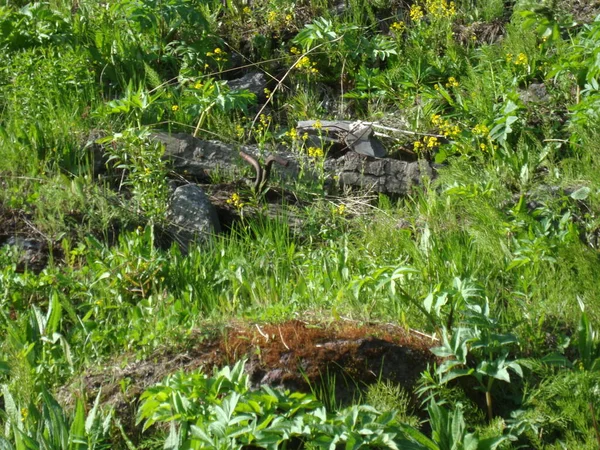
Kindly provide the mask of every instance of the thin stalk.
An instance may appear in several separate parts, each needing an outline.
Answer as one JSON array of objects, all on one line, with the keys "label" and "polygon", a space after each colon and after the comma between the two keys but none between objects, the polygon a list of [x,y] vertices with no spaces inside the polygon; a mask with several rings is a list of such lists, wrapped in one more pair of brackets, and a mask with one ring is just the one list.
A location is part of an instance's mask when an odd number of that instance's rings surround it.
[{"label": "thin stalk", "polygon": [[493,418],[493,409],[491,391],[492,386],[493,382],[493,379],[494,378],[490,377],[488,383],[487,388],[485,393],[488,419],[490,423]]},{"label": "thin stalk", "polygon": [[211,110],[215,103],[213,101],[207,108],[203,110],[201,114],[196,127],[193,134],[193,137],[197,137],[197,135],[203,123],[207,113]]}]

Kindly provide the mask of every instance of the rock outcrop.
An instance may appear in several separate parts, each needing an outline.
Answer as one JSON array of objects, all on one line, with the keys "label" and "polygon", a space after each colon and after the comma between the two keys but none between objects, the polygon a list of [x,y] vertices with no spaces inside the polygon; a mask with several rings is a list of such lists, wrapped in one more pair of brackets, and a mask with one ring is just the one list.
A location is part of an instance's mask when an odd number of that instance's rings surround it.
[{"label": "rock outcrop", "polygon": [[215,209],[208,197],[199,186],[192,184],[188,184],[177,188],[172,195],[169,203],[168,218],[170,223],[168,231],[171,236],[179,245],[183,252],[187,252],[190,246],[194,243],[202,244],[207,242],[212,236],[220,231],[220,223]]}]

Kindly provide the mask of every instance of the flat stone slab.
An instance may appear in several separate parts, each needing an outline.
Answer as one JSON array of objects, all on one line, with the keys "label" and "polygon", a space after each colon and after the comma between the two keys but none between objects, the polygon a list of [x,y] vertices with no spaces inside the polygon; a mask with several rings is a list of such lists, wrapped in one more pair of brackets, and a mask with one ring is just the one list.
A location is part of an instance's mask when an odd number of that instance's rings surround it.
[{"label": "flat stone slab", "polygon": [[[389,158],[378,158],[360,154],[353,151],[349,151],[337,158],[328,158],[325,162],[324,167],[330,180],[338,179],[342,186],[357,187],[389,194],[407,195],[414,186],[421,184],[422,178],[434,176],[430,165],[427,161],[410,162]],[[258,159],[260,153],[257,147],[227,144],[217,141],[207,141],[182,133],[169,134],[165,133],[155,133],[154,138],[165,144],[165,156],[171,163],[174,171],[186,177],[209,183],[214,176],[223,173],[241,177],[242,169],[248,166],[239,155],[240,150]],[[287,168],[275,164],[274,171],[284,178],[294,178],[298,176],[302,164],[307,165],[308,161],[302,159],[305,155],[280,150],[271,152],[289,162]],[[304,170],[305,175],[312,176],[309,170]]]}]

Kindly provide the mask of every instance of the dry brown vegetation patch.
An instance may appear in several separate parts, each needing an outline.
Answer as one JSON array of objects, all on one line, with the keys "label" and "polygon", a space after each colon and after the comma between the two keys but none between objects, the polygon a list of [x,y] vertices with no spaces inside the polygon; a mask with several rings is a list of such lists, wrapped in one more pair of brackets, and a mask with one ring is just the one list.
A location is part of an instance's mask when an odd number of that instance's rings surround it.
[{"label": "dry brown vegetation patch", "polygon": [[93,399],[101,388],[104,403],[112,405],[120,412],[119,416],[133,419],[138,397],[147,388],[159,382],[167,375],[180,370],[190,371],[200,369],[211,372],[213,368],[229,364],[241,359],[248,359],[246,368],[254,388],[264,384],[295,390],[305,391],[334,382],[336,401],[343,403],[351,401],[359,391],[378,380],[389,380],[410,389],[433,358],[428,349],[436,343],[424,335],[390,324],[361,324],[353,322],[311,323],[295,320],[277,324],[263,324],[233,323],[220,330],[199,332],[182,347],[165,348],[146,359],[128,363],[125,356],[83,375],[69,386],[63,388],[61,397],[66,400],[76,393]]}]

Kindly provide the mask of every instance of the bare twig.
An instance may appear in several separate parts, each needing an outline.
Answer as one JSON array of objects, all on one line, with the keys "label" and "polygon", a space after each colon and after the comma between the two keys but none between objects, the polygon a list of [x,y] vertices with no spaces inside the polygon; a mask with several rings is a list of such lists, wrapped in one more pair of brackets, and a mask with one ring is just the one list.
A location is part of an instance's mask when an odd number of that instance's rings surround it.
[{"label": "bare twig", "polygon": [[437,134],[417,132],[414,131],[398,129],[381,125],[376,123],[368,122],[362,122],[365,124],[382,130],[391,131],[404,134],[422,136],[428,136],[433,137],[444,138],[445,136]]},{"label": "bare twig", "polygon": [[267,343],[269,340],[269,336],[263,332],[258,324],[255,324],[255,326],[260,334],[260,335],[264,337]]},{"label": "bare twig", "polygon": [[281,340],[282,343],[287,350],[291,350],[290,349],[284,340],[282,334],[281,329],[278,325],[278,329]]}]

